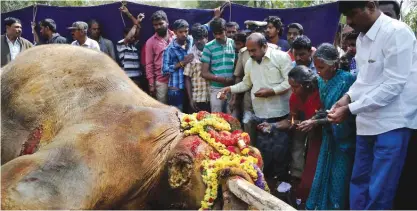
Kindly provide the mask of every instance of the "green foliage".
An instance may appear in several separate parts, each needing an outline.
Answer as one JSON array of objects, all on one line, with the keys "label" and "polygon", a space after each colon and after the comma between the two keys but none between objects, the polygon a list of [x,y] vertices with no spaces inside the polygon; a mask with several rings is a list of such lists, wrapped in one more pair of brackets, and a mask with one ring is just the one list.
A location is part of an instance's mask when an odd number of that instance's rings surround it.
[{"label": "green foliage", "polygon": [[33,1],[28,0],[30,1],[1,1],[1,12],[3,13],[15,10],[21,9],[25,7],[31,6],[36,4],[40,5],[59,6],[90,6],[104,4],[111,3],[115,1],[103,1],[83,0],[62,0],[56,1],[58,0],[40,1]]},{"label": "green foliage", "polygon": [[408,12],[408,13],[403,16],[403,21],[409,25],[411,27],[415,34],[417,34],[417,2],[411,2],[410,8]]},{"label": "green foliage", "polygon": [[212,1],[198,1],[197,6],[198,4],[198,8],[205,9],[212,9],[220,6],[226,2],[227,1],[219,0],[214,0]]},{"label": "green foliage", "polygon": [[1,9],[1,13],[3,13],[15,10],[21,9],[28,6],[32,5],[33,3],[29,1],[0,1]]}]

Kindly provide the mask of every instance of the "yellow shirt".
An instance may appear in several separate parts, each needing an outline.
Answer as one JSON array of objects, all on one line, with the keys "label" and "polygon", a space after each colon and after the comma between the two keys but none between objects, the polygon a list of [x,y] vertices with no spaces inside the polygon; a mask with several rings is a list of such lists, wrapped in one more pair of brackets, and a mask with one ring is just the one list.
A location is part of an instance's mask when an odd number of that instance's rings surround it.
[{"label": "yellow shirt", "polygon": [[241,93],[251,89],[251,97],[255,115],[260,118],[272,118],[281,117],[289,113],[289,99],[291,94],[291,90],[281,95],[276,95],[265,98],[254,97],[254,93],[256,92],[261,88],[271,88],[277,93],[290,89],[290,86],[288,82],[288,72],[292,69],[291,58],[286,52],[268,47],[266,52],[260,64],[259,64],[250,57],[245,65],[245,76],[241,82],[231,87],[231,93]]}]

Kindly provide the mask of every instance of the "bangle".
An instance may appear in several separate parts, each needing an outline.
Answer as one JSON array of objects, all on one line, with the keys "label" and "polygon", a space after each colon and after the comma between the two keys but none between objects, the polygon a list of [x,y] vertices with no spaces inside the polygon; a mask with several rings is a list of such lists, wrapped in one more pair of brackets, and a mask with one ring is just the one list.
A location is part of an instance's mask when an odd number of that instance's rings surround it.
[{"label": "bangle", "polygon": [[184,68],[184,65],[180,60],[179,65],[180,63],[180,67]]}]

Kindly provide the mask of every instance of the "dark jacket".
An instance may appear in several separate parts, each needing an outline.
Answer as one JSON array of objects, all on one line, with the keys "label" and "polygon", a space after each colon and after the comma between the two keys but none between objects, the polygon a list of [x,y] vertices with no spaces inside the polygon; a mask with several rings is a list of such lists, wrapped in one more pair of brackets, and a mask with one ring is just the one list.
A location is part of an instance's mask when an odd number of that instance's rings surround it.
[{"label": "dark jacket", "polygon": [[55,33],[51,36],[53,37],[45,43],[50,44],[68,44],[67,41],[67,39],[59,34],[60,33]]},{"label": "dark jacket", "polygon": [[[1,67],[2,67],[7,64],[11,61],[11,56],[9,46],[7,42],[7,39],[5,35],[1,35]],[[21,49],[20,47],[21,52],[28,49],[32,47],[34,45],[29,41],[27,40],[22,37],[20,37],[18,41],[20,43]]]}]

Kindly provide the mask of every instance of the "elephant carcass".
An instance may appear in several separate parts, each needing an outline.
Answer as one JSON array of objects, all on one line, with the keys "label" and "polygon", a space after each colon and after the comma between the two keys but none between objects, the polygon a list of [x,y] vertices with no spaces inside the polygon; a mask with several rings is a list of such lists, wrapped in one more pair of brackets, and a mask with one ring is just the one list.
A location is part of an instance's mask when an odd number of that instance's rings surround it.
[{"label": "elephant carcass", "polygon": [[[177,110],[159,103],[140,90],[126,75],[115,62],[102,53],[87,49],[66,45],[47,45],[37,47],[21,53],[13,62],[3,68],[1,73],[2,161],[2,209],[74,209],[145,208],[149,191],[156,185],[167,154],[182,138]],[[29,151],[28,149],[41,148],[36,153],[19,157],[22,152]]]},{"label": "elephant carcass", "polygon": [[[115,62],[103,53],[79,47],[64,45],[46,45],[33,48],[18,55],[16,59],[1,70],[1,140],[1,163],[1,209],[122,209],[173,208],[195,209],[199,208],[205,188],[198,170],[198,152],[193,156],[193,148],[187,145],[193,136],[185,138],[180,128],[180,113],[174,108],[159,103],[140,90],[126,75]],[[189,169],[188,174],[175,178],[175,172]],[[200,142],[199,151],[209,147],[205,142]],[[168,193],[175,193],[178,197],[159,197]],[[188,164],[181,166],[176,164]]]}]

